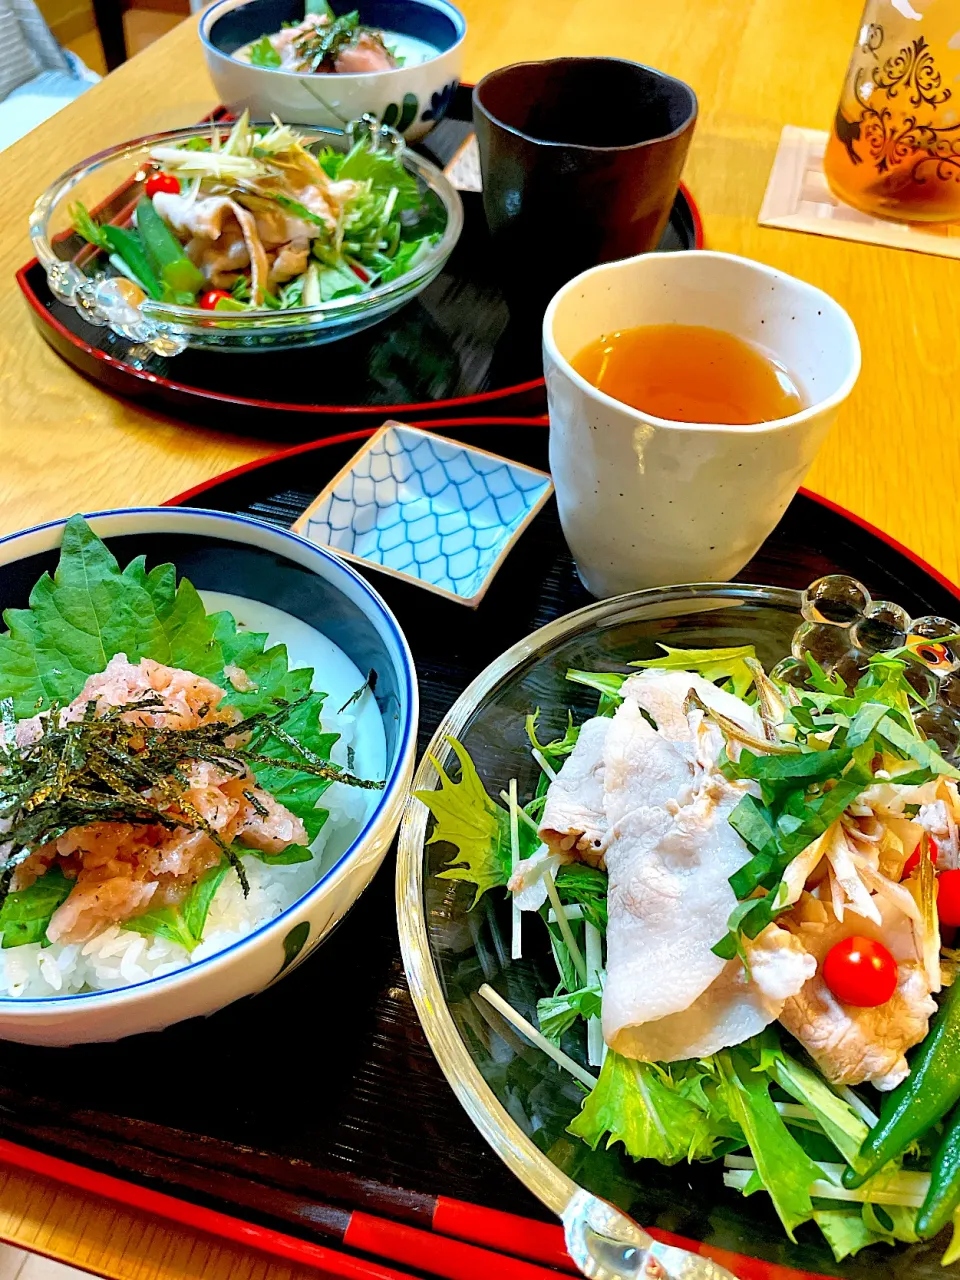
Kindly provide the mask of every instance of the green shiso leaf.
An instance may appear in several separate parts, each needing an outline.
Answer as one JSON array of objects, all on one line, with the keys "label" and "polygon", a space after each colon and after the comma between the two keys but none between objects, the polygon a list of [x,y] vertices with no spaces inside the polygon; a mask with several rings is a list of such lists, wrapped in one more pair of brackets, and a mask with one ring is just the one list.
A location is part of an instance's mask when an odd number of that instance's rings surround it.
[{"label": "green shiso leaf", "polygon": [[260,67],[275,68],[280,66],[282,61],[281,56],[274,47],[268,35],[264,35],[250,46],[249,55],[251,64]]},{"label": "green shiso leaf", "polygon": [[847,748],[800,752],[784,755],[756,755],[747,750],[742,751],[736,765],[730,762],[724,772],[739,778],[756,780],[762,783],[788,782],[792,785],[802,783],[807,785],[824,781],[840,776],[853,758],[853,752]]},{"label": "green shiso leaf", "polygon": [[2,617],[9,630],[0,636],[0,691],[14,700],[14,713],[19,719],[49,707],[55,701],[70,701],[79,692],[88,676],[102,671],[117,652],[124,651],[132,661],[154,653],[168,654],[169,644],[151,594],[135,578],[122,575],[115,559],[82,518],[74,515],[65,527],[60,562],[53,578],[45,573],[31,592],[29,609],[7,609]]},{"label": "green shiso leaf", "polygon": [[532,747],[542,753],[555,770],[559,770],[565,757],[573,751],[579,737],[580,726],[574,724],[572,714],[568,712],[565,732],[563,737],[544,744],[538,740],[536,731],[540,713],[539,708],[525,718],[525,729]]},{"label": "green shiso leaf", "polygon": [[[318,807],[319,800],[331,784],[331,780],[273,765],[254,764],[253,768],[258,784],[304,822],[310,844],[316,838],[329,816],[328,810]],[[322,731],[320,715],[326,694],[316,693],[295,708],[283,727],[284,735],[294,739],[299,747],[323,761],[329,760],[332,748],[340,735]],[[284,738],[272,734],[257,746],[258,753],[281,759],[297,761],[299,752]]]},{"label": "green shiso leaf", "polygon": [[207,916],[214,897],[230,868],[230,863],[225,860],[221,864],[208,870],[193,886],[182,902],[175,906],[162,906],[146,912],[128,921],[121,926],[124,930],[140,933],[145,936],[156,936],[183,946],[190,953],[201,943]]},{"label": "green shiso leaf", "polygon": [[581,863],[573,863],[559,867],[555,875],[555,882],[561,902],[566,905],[577,904],[581,906],[584,918],[596,927],[602,934],[606,933],[608,920],[607,901],[608,877],[606,871]]},{"label": "green shiso leaf", "polygon": [[869,1131],[865,1122],[849,1104],[835,1093],[822,1077],[784,1053],[779,1053],[771,1066],[771,1073],[776,1083],[798,1102],[808,1107],[813,1113],[824,1132],[844,1158],[850,1163],[858,1154],[862,1143]]},{"label": "green shiso leaf", "polygon": [[[245,716],[273,709],[279,701],[295,702],[310,691],[314,671],[309,668],[290,669],[286,647],[282,644],[266,648],[267,634],[241,629],[230,613],[222,612],[207,616],[218,648],[219,669],[213,681],[226,690],[226,701],[241,710]],[[251,685],[248,690],[238,691],[222,671],[230,665],[245,671]]]},{"label": "green shiso leaf", "polygon": [[[474,905],[488,888],[507,885],[511,870],[511,852],[508,814],[494,803],[485,790],[470,756],[461,743],[451,737],[447,739],[460,762],[460,780],[453,782],[437,760],[432,759],[440,777],[440,789],[414,793],[434,815],[436,823],[427,843],[442,842],[455,846],[457,853],[439,874],[440,878],[463,881],[475,886]],[[525,823],[520,826],[521,845],[525,839]]]},{"label": "green shiso leaf", "polygon": [[60,868],[54,865],[46,873],[25,889],[7,894],[0,912],[0,933],[4,949],[37,942],[47,945],[46,930],[52,916],[57,909],[66,900],[75,883],[66,878]]},{"label": "green shiso leaf", "polygon": [[430,248],[440,240],[439,233],[431,233],[416,239],[405,240],[401,242],[395,255],[387,266],[380,272],[379,283],[387,283],[398,278],[414,268],[426,254]]},{"label": "green shiso leaf", "polygon": [[212,868],[199,878],[181,905],[180,912],[188,933],[199,943],[202,939],[206,919],[217,890],[230,869],[230,864],[226,860],[217,867]]}]

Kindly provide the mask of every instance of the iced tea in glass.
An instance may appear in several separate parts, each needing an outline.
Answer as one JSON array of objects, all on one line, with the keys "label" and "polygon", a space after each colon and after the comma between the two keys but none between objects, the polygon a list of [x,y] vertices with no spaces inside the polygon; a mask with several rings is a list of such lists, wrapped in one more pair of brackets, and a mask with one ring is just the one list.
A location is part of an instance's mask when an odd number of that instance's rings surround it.
[{"label": "iced tea in glass", "polygon": [[951,222],[960,220],[960,4],[955,0],[867,0],[824,158],[824,172],[833,191],[841,200],[871,215],[909,222]]}]

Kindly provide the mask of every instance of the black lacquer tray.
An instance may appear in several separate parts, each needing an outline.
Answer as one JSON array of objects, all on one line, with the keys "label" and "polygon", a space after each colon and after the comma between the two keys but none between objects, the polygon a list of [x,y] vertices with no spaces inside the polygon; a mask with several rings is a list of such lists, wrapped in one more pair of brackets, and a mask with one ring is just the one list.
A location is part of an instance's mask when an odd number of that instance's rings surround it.
[{"label": "black lacquer tray", "polygon": [[[0,1157],[30,1166],[30,1151],[46,1151],[75,1162],[71,1181],[98,1190],[83,1169],[115,1171],[129,1183],[163,1189],[213,1208],[226,1207],[211,1194],[178,1188],[156,1153],[166,1152],[209,1168],[242,1170],[247,1190],[243,1221],[299,1230],[270,1216],[269,1187],[297,1188],[307,1204],[329,1167],[425,1192],[545,1218],[545,1212],[508,1173],[475,1132],[434,1061],[416,1017],[403,973],[394,921],[393,867],[390,859],[334,936],[278,986],[205,1019],[109,1045],[49,1050],[0,1042],[0,1136]],[[502,650],[546,622],[590,601],[576,576],[551,499],[514,548],[476,612],[372,570],[369,577],[394,610],[413,648],[421,687],[421,748],[465,685]],[[873,528],[812,494],[801,492],[740,580],[801,588],[822,574],[841,571],[861,577],[875,597],[896,600],[914,614],[956,615],[959,594],[944,578]],[[193,506],[240,512],[288,526],[370,433],[356,431],[305,445],[240,469],[171,500]],[[536,419],[447,419],[427,424],[446,435],[542,468],[547,466],[547,428]],[[816,1272],[832,1271],[821,1249],[790,1253],[767,1246],[768,1263],[751,1262],[742,1275],[770,1280],[801,1274],[775,1265],[788,1260]],[[894,1276],[895,1255],[868,1253],[843,1269],[848,1277]],[[723,1193],[717,1168],[688,1170],[704,1199]],[[698,1219],[689,1214],[658,1224],[698,1240]]]},{"label": "black lacquer tray", "polygon": [[[255,352],[238,356],[191,350],[171,359],[154,356],[142,359],[143,350],[105,328],[94,327],[50,292],[43,269],[35,259],[16,274],[40,335],[73,367],[111,392],[148,403],[173,416],[233,432],[252,432],[282,440],[310,438],[345,428],[343,423],[376,424],[386,415],[432,417],[461,413],[540,413],[546,410],[539,325],[515,322],[497,284],[480,194],[464,191],[464,233],[443,272],[416,300],[373,328],[332,344],[284,352]],[[448,162],[471,131],[471,88],[460,86],[446,118],[426,138],[419,148],[441,167]],[[660,246],[663,251],[703,247],[699,216],[690,195],[681,187]]]}]

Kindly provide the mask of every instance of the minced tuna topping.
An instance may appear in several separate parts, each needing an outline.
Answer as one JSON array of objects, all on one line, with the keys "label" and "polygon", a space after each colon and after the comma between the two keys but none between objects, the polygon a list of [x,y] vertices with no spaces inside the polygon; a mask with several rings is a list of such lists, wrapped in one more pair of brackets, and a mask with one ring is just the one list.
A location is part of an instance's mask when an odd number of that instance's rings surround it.
[{"label": "minced tuna topping", "polygon": [[[221,862],[224,845],[238,844],[272,854],[309,842],[303,822],[257,784],[249,768],[234,762],[227,768],[207,760],[185,761],[174,796],[168,787],[142,793],[144,800],[169,817],[171,824],[106,821],[74,826],[34,850],[14,871],[10,889],[25,889],[56,864],[74,888],[54,913],[46,930],[49,942],[84,943],[108,926],[122,923],[153,908],[178,903],[204,872]],[[151,729],[192,730],[204,725],[236,724],[242,717],[234,707],[220,707],[225,691],[203,677],[147,659],[134,664],[119,652],[102,673],[89,677],[79,695],[58,713],[61,726],[146,700],[150,706],[125,710],[120,718],[128,724]],[[17,722],[16,745],[26,749],[41,739],[45,726],[39,716]],[[203,829],[194,829],[198,814]],[[175,825],[178,818],[191,825]]]}]

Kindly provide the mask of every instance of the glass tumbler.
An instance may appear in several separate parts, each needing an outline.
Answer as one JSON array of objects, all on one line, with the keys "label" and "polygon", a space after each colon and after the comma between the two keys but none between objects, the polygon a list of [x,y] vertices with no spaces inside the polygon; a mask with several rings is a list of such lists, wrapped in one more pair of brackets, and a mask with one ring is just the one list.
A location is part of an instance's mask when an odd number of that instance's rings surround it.
[{"label": "glass tumbler", "polygon": [[866,0],[856,45],[853,50],[824,157],[824,172],[833,191],[842,201],[871,215],[909,222],[950,222],[960,220],[960,4],[955,0]]}]

